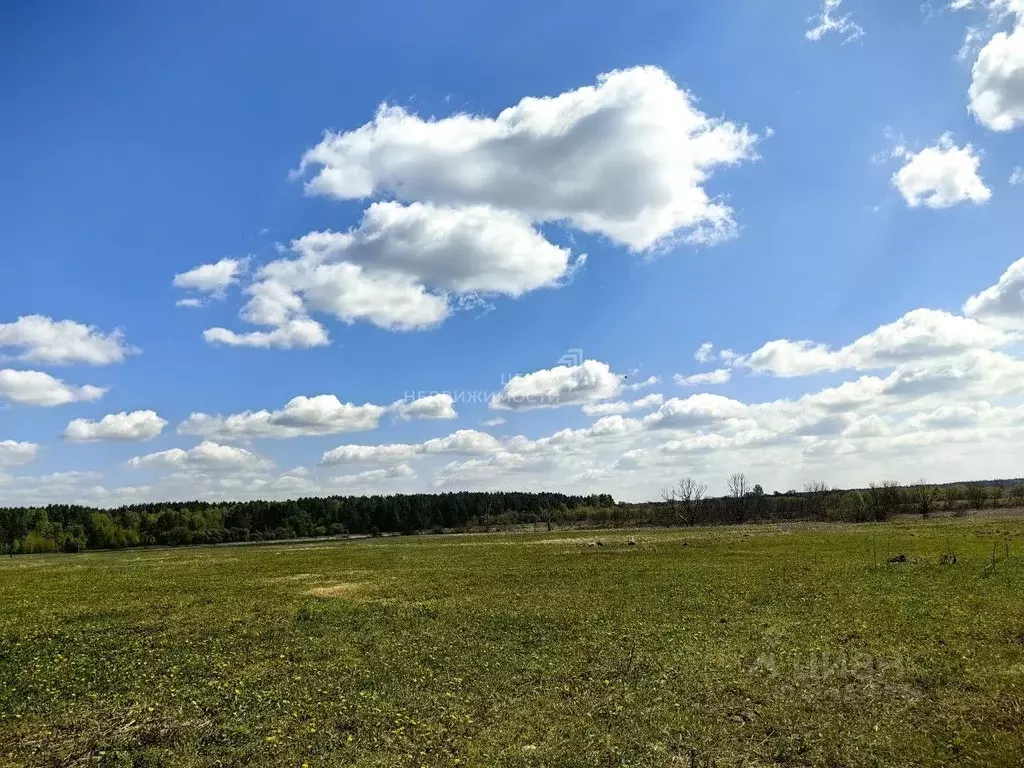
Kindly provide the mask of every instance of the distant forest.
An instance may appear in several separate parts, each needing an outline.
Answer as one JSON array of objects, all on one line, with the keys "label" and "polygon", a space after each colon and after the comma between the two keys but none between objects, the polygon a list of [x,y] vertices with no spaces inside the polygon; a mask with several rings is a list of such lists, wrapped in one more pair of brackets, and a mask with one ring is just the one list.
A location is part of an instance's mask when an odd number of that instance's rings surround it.
[{"label": "distant forest", "polygon": [[311,537],[489,531],[531,525],[538,528],[676,526],[716,525],[793,520],[852,522],[884,521],[894,515],[912,513],[926,517],[939,511],[956,514],[993,506],[1024,506],[1024,481],[1008,480],[946,485],[881,483],[862,490],[833,489],[822,483],[810,483],[802,490],[768,494],[741,473],[729,477],[727,496],[709,498],[706,485],[687,477],[660,492],[656,500],[645,503],[616,503],[611,495],[574,496],[552,493],[488,492],[312,498],[280,501],[150,503],[103,509],[72,505],[52,505],[29,508],[0,508],[0,549],[4,554],[65,552],[145,546],[174,546],[269,541]]}]

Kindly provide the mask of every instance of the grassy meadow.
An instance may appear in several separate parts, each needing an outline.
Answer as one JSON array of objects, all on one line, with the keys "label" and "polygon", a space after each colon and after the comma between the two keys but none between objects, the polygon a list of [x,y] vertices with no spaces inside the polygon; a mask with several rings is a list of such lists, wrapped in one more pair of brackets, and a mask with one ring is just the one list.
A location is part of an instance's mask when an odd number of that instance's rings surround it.
[{"label": "grassy meadow", "polygon": [[[427,536],[308,543],[24,556],[0,560],[0,765],[7,766],[722,766],[1007,766],[1024,764],[1024,518],[1005,514],[851,526],[802,524],[675,530]],[[957,564],[941,565],[941,556],[956,553]],[[886,562],[902,552],[907,562]]]}]

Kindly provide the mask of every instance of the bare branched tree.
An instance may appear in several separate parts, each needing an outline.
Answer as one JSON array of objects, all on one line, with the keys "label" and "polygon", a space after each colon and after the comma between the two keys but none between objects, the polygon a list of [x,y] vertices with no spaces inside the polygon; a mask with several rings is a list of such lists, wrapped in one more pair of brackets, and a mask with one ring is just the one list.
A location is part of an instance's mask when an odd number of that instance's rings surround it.
[{"label": "bare branched tree", "polygon": [[729,494],[732,498],[743,498],[747,493],[749,489],[747,476],[743,473],[734,473],[727,479],[727,486]]},{"label": "bare branched tree", "polygon": [[816,481],[807,483],[804,486],[805,499],[809,515],[816,520],[823,521],[827,519],[828,515],[828,503],[831,490],[826,482]]},{"label": "bare branched tree", "polygon": [[741,523],[745,522],[747,515],[747,496],[750,489],[747,477],[744,473],[734,473],[728,478],[727,483],[728,492],[731,499],[731,505],[734,519],[737,523]]},{"label": "bare branched tree", "polygon": [[690,477],[682,478],[676,487],[678,497],[681,503],[682,520],[686,525],[693,527],[702,521],[704,508],[705,497],[709,486]]},{"label": "bare branched tree", "polygon": [[673,516],[687,526],[694,526],[703,520],[706,497],[708,486],[690,477],[684,477],[676,485],[665,488],[659,493],[659,500],[668,506]]}]

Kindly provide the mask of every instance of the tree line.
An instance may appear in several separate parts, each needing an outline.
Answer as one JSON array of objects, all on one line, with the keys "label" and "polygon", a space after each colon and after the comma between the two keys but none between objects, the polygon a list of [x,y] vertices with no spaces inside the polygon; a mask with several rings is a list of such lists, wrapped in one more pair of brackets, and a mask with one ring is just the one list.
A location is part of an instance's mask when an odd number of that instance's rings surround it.
[{"label": "tree line", "polygon": [[801,489],[767,495],[760,484],[751,484],[745,473],[735,473],[726,480],[727,493],[720,497],[709,497],[707,484],[688,476],[661,491],[653,506],[661,511],[659,523],[693,526],[802,519],[823,522],[882,522],[897,514],[917,514],[925,518],[940,511],[958,514],[991,506],[1024,506],[1024,480],[1002,480],[934,485],[923,481],[905,486],[891,481],[872,483],[867,489],[850,489],[832,488],[824,482],[809,482]]},{"label": "tree line", "polygon": [[49,505],[44,507],[0,509],[0,545],[6,553],[67,552],[142,546],[205,544],[272,540],[350,534],[411,533],[427,531],[463,530],[531,523],[554,523],[554,518],[582,508],[597,510],[616,505],[611,495],[574,496],[554,493],[482,492],[307,498],[287,501],[260,501],[213,503],[200,501],[133,505],[108,510],[76,505]]},{"label": "tree line", "polygon": [[828,522],[880,522],[898,514],[917,514],[925,517],[940,512],[959,514],[992,506],[1024,506],[1024,481],[1010,480],[939,485],[922,483],[904,486],[894,482],[876,483],[864,489],[841,490],[820,482],[807,483],[802,490],[768,493],[741,472],[728,477],[725,496],[711,497],[707,483],[688,477],[661,491],[657,499],[643,503],[616,503],[611,494],[569,495],[556,493],[470,492],[381,496],[340,496],[291,500],[213,503],[201,501],[131,505],[109,510],[76,505],[0,509],[0,551],[6,553],[73,552],[143,546],[272,541],[307,537],[483,531],[528,525],[550,529],[557,527],[689,526],[797,520]]}]

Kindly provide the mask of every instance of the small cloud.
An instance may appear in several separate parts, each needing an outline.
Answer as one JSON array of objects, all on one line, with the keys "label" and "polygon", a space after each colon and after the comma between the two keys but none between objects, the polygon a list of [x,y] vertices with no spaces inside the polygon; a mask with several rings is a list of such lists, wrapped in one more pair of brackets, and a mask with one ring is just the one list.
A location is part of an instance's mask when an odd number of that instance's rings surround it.
[{"label": "small cloud", "polygon": [[174,275],[173,283],[175,287],[207,294],[218,299],[222,299],[228,287],[237,283],[240,277],[246,273],[252,256],[238,259],[224,258],[214,264],[204,264],[185,272]]},{"label": "small cloud", "polygon": [[924,206],[935,209],[946,208],[964,202],[983,204],[992,196],[978,172],[982,160],[971,144],[960,147],[954,144],[951,133],[944,133],[934,145],[926,147],[918,152],[912,152],[901,146],[893,150],[893,156],[903,158],[906,162],[892,177],[892,182],[910,207]]},{"label": "small cloud", "polygon": [[865,32],[863,28],[853,20],[851,14],[845,14],[841,16],[835,16],[843,0],[824,0],[821,12],[809,18],[808,21],[816,25],[805,32],[805,39],[814,42],[820,41],[826,34],[835,33],[845,37],[843,44],[851,42],[863,36]]},{"label": "small cloud", "polygon": [[706,373],[695,374],[690,376],[683,376],[677,373],[674,378],[676,384],[682,386],[714,385],[728,383],[731,378],[731,370],[727,369],[719,369]]},{"label": "small cloud", "polygon": [[636,391],[652,387],[658,385],[660,382],[660,377],[653,375],[646,379],[629,385],[626,388],[632,391]]}]

